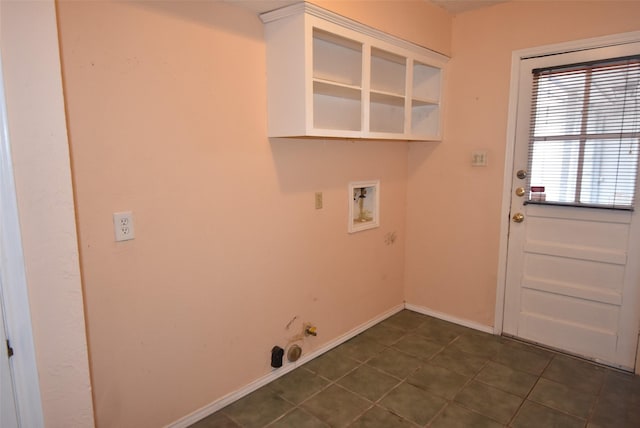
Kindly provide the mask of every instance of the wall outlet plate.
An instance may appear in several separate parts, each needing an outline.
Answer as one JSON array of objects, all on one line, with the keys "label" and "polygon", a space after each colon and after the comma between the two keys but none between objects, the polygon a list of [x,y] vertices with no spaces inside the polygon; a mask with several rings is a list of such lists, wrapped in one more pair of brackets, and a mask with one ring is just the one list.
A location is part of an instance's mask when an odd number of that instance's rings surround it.
[{"label": "wall outlet plate", "polygon": [[113,214],[114,231],[115,235],[115,241],[122,241],[131,240],[135,238],[133,219],[133,215],[131,211],[125,212],[118,212]]}]

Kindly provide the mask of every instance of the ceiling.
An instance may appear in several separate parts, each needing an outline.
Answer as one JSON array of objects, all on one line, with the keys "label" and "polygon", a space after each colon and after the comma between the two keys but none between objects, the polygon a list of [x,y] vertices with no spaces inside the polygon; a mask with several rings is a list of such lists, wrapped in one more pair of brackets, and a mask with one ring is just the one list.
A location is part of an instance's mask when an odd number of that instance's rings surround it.
[{"label": "ceiling", "polygon": [[[423,1],[431,2],[443,8],[453,15],[470,10],[491,6],[495,4],[504,2],[509,0],[425,0]],[[301,0],[222,0],[253,11],[257,13],[261,13],[279,8],[291,4],[299,2]]]},{"label": "ceiling", "polygon": [[300,2],[302,0],[223,0],[224,2],[231,3],[238,6],[251,10],[258,13],[261,13],[273,10],[292,4]]},{"label": "ceiling", "polygon": [[467,11],[481,8],[490,6],[508,1],[509,0],[424,0],[429,1],[443,8],[452,14],[456,14]]}]

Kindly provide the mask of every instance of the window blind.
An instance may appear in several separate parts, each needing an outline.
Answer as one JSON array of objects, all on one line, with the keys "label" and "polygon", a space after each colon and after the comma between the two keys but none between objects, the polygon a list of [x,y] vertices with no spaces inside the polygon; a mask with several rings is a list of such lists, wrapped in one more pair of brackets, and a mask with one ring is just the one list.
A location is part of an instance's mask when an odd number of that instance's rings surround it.
[{"label": "window blind", "polygon": [[640,55],[600,61],[533,70],[533,89],[528,156],[529,170],[527,185],[528,203],[534,203],[624,209],[633,209],[638,163],[640,135]]}]

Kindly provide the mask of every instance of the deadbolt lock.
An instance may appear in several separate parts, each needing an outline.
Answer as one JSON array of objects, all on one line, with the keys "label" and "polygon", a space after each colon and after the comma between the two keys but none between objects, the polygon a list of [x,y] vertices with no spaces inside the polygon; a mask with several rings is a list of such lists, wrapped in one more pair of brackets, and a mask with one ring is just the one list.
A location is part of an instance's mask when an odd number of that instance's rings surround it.
[{"label": "deadbolt lock", "polygon": [[523,222],[524,218],[524,214],[520,213],[516,213],[512,218],[514,222],[519,223]]},{"label": "deadbolt lock", "polygon": [[521,179],[525,179],[527,176],[527,171],[525,170],[518,170],[516,174],[517,178]]},{"label": "deadbolt lock", "polygon": [[519,187],[515,190],[515,194],[520,197],[524,196],[525,194],[525,189],[523,187]]}]

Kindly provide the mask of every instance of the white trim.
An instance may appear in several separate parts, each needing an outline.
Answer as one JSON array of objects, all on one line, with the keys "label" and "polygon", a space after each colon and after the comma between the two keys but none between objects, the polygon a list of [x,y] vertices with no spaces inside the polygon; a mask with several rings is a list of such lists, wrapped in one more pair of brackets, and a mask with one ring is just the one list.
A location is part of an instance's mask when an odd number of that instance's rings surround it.
[{"label": "white trim", "polygon": [[500,240],[497,276],[496,299],[494,321],[494,334],[501,334],[503,330],[504,311],[505,307],[504,300],[506,285],[507,255],[508,249],[508,234],[510,223],[511,188],[513,171],[518,95],[521,61],[525,59],[590,49],[594,49],[640,42],[640,31],[626,33],[547,45],[513,51],[512,55],[511,76],[505,157],[501,213]]},{"label": "white trim", "polygon": [[10,359],[10,366],[13,373],[13,383],[19,422],[19,426],[39,428],[44,426],[41,398],[33,338],[23,253],[14,180],[6,110],[6,103],[1,56],[0,57],[0,136],[0,259],[2,280],[0,281],[3,310],[6,322],[7,337],[11,342],[16,352]]},{"label": "white trim", "polygon": [[306,363],[327,352],[382,321],[399,312],[406,307],[403,303],[392,308],[331,341],[320,348],[300,358],[297,362],[287,364],[237,390],[226,395],[221,398],[166,426],[166,428],[185,428],[212,414],[230,404],[240,399],[263,386],[275,380]]},{"label": "white trim", "polygon": [[495,333],[493,327],[484,325],[473,321],[460,318],[453,316],[424,307],[419,306],[410,304],[405,304],[405,308],[409,310],[450,322],[469,328],[491,334]]},{"label": "white trim", "polygon": [[494,319],[494,334],[502,334],[503,329],[504,309],[504,301],[506,285],[506,277],[508,246],[508,238],[510,223],[511,190],[513,173],[515,144],[513,144],[515,137],[519,83],[520,63],[522,57],[516,52],[512,53],[511,70],[511,80],[509,94],[508,116],[507,129],[507,140],[505,150],[505,158],[503,182],[503,192],[501,208],[502,218],[500,228],[499,263],[497,271],[497,278],[496,299]]},{"label": "white trim", "polygon": [[634,43],[640,41],[640,31],[633,31],[619,34],[559,43],[524,49],[514,51],[512,58],[525,59],[579,51]]}]

